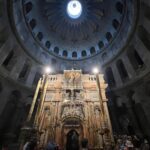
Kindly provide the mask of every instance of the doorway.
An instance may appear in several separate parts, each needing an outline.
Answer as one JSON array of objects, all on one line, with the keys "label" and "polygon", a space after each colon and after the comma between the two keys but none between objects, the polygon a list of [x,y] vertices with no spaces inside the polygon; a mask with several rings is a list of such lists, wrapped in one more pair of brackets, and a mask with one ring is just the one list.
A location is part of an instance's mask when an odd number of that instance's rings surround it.
[{"label": "doorway", "polygon": [[79,137],[78,133],[74,130],[72,130],[68,132],[67,136],[66,149],[67,150],[79,150]]}]

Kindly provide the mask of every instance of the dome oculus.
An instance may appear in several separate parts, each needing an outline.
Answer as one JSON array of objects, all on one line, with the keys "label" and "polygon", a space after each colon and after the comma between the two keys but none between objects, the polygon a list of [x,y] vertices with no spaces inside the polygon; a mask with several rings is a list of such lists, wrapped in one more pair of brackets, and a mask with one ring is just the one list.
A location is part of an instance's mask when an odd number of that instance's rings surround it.
[{"label": "dome oculus", "polygon": [[81,16],[82,12],[82,7],[81,3],[77,0],[72,0],[68,2],[67,7],[67,13],[70,18],[75,19],[79,18]]}]

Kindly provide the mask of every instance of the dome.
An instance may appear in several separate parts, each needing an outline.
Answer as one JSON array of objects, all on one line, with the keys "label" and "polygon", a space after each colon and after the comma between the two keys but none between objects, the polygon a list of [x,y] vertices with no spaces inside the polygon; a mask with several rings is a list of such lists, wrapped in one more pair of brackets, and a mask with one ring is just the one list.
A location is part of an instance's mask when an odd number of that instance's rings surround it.
[{"label": "dome", "polygon": [[[28,53],[34,57],[37,61],[43,61],[36,55],[39,53],[45,54],[47,59],[55,58],[58,62],[63,59],[68,61],[76,62],[84,60],[88,60],[89,58],[98,56],[100,58],[104,52],[109,53],[115,53],[124,47],[132,31],[135,21],[136,17],[134,13],[136,10],[136,2],[128,2],[127,0],[123,1],[113,0],[98,1],[92,0],[70,0],[58,1],[42,0],[44,1],[36,0],[24,0],[21,4],[18,2],[13,6],[14,12],[13,16],[15,25],[17,24],[20,18],[19,17],[23,15],[22,22],[16,26],[16,30],[21,43],[23,44]],[[16,8],[20,9],[20,15],[16,15]],[[23,6],[23,12],[21,9]]]}]

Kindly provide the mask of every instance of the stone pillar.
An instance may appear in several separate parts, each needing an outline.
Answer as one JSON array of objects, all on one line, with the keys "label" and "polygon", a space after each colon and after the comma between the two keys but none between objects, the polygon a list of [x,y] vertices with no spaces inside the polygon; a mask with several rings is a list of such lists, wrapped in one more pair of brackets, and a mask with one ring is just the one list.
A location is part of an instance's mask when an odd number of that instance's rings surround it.
[{"label": "stone pillar", "polygon": [[136,37],[135,42],[137,44],[134,45],[136,50],[137,50],[143,61],[146,66],[150,66],[150,58],[149,60],[150,56],[150,51],[145,47],[143,43],[139,38],[140,37]]},{"label": "stone pillar", "polygon": [[116,86],[119,87],[123,85],[123,83],[120,75],[118,71],[118,69],[116,65],[117,64],[113,64],[112,67],[112,71],[116,82]]},{"label": "stone pillar", "polygon": [[110,111],[108,112],[110,112],[110,116],[113,128],[114,134],[115,132],[120,134],[121,133],[119,121],[118,117],[119,119],[118,115],[119,117],[117,103],[118,96],[116,95],[112,92],[107,92],[108,103],[108,107]]},{"label": "stone pillar", "polygon": [[37,69],[35,66],[32,66],[29,73],[28,77],[26,81],[26,85],[32,86],[33,82]]},{"label": "stone pillar", "polygon": [[136,91],[133,98],[135,101],[136,102],[132,104],[134,105],[132,105],[136,115],[138,121],[143,134],[148,135],[150,138],[150,132],[149,128],[150,124],[149,119],[149,108],[150,106],[149,97],[146,96],[145,87],[141,87],[139,86]]},{"label": "stone pillar", "polygon": [[107,85],[104,80],[103,75],[100,75],[99,78],[100,84],[101,96],[103,104],[102,103],[103,107],[104,111],[103,109],[104,113],[104,123],[106,121],[108,127],[107,127],[109,131],[109,137],[111,141],[108,142],[112,142],[110,143],[109,143],[110,145],[113,141],[114,142],[113,136],[112,127],[110,119],[110,117],[107,104],[108,100],[106,97],[106,92],[105,94],[106,91],[105,90],[107,86]]},{"label": "stone pillar", "polygon": [[128,93],[130,94],[126,94],[128,95],[124,97],[125,99],[127,110],[128,115],[134,128],[135,134],[139,134],[140,135],[141,134],[141,130],[139,126],[139,123],[138,123],[136,115],[134,109],[132,105],[132,101],[133,101],[132,97],[134,93]]},{"label": "stone pillar", "polygon": [[124,56],[123,54],[122,60],[128,74],[129,78],[133,78],[137,75],[136,74],[129,60],[129,59],[126,54]]},{"label": "stone pillar", "polygon": [[143,136],[148,136],[150,140],[150,125],[148,121],[143,108],[141,103],[136,103],[136,105],[135,103],[133,107],[135,112],[140,126],[143,134]]},{"label": "stone pillar", "polygon": [[[9,99],[9,93],[10,92],[9,89],[7,88],[7,86],[3,89],[0,94],[0,97],[3,98],[0,100],[0,116],[2,115],[3,110],[5,109],[5,107]],[[0,118],[1,118],[1,117]]]},{"label": "stone pillar", "polygon": [[13,119],[12,120],[11,126],[9,130],[9,132],[13,133],[14,134],[15,134],[15,130],[19,127],[18,126],[21,122],[20,123],[21,119],[20,121],[21,117],[22,113],[23,115],[23,107],[21,103],[18,103],[17,106],[16,110],[15,110]]}]

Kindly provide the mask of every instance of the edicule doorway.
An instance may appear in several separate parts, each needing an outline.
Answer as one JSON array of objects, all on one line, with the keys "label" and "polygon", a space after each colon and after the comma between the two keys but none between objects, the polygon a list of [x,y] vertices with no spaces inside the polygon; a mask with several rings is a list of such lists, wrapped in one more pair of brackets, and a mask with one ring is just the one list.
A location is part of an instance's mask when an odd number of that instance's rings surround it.
[{"label": "edicule doorway", "polygon": [[74,130],[72,130],[68,132],[67,136],[66,149],[67,150],[79,150],[79,137],[78,133]]}]

